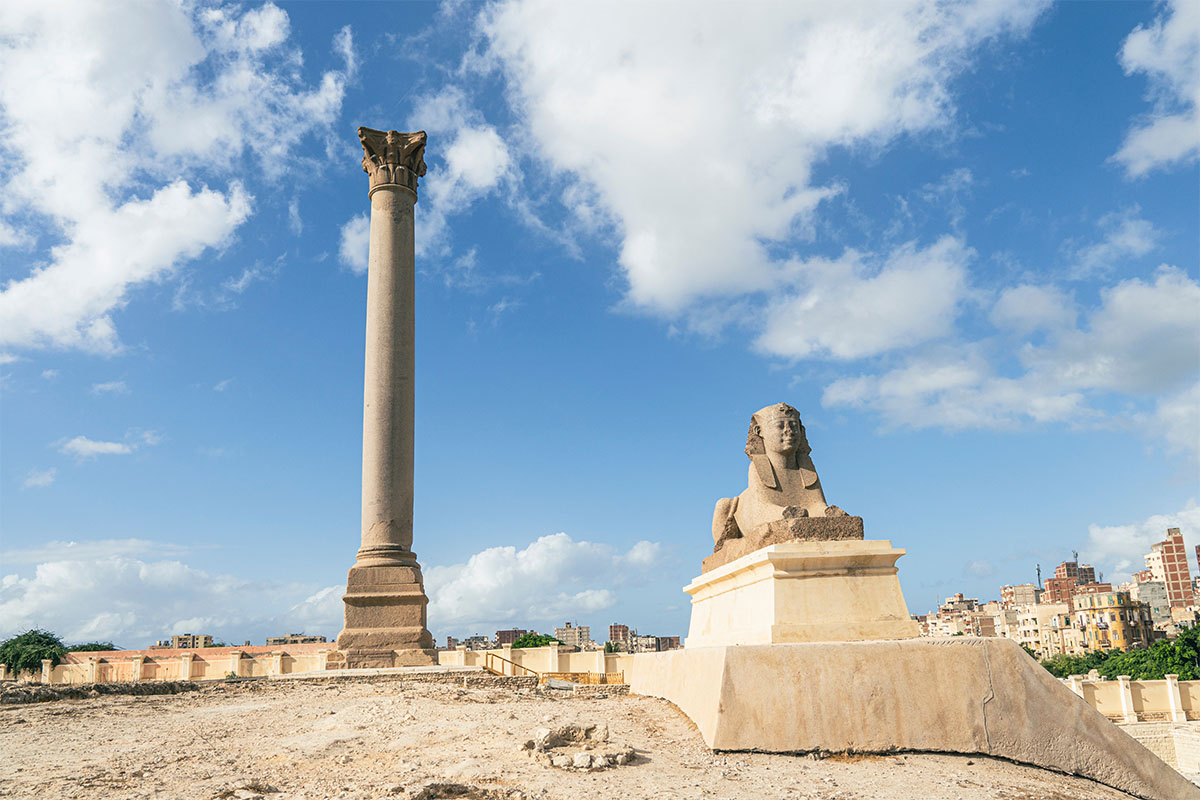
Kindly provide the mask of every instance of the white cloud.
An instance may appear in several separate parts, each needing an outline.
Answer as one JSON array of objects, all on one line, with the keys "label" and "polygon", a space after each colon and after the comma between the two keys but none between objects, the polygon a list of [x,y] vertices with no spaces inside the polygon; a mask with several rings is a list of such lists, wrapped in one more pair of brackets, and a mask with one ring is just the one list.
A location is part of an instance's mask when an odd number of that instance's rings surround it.
[{"label": "white cloud", "polygon": [[1138,26],[1126,39],[1120,52],[1120,61],[1127,75],[1142,73],[1148,77],[1153,110],[1132,127],[1114,159],[1121,163],[1131,177],[1141,176],[1155,169],[1188,164],[1200,158],[1200,118],[1197,110],[1200,105],[1200,5],[1192,0],[1174,0],[1166,4],[1170,11],[1157,17],[1150,26]]},{"label": "white cloud", "polygon": [[125,441],[119,442],[92,440],[82,435],[68,439],[64,438],[52,444],[59,452],[74,457],[80,462],[103,455],[129,455],[143,446],[153,446],[162,442],[162,436],[155,431],[133,431],[128,434]]},{"label": "white cloud", "polygon": [[289,202],[288,211],[288,220],[289,228],[295,236],[300,236],[303,232],[303,221],[300,214],[299,203],[299,198],[295,197]]},{"label": "white cloud", "polygon": [[185,555],[190,549],[180,545],[133,538],[100,540],[87,542],[69,541],[50,541],[32,548],[9,550],[0,553],[0,560],[9,565],[23,565],[65,560],[84,561],[116,556],[143,556],[154,555],[162,557]]},{"label": "white cloud", "polygon": [[1140,210],[1137,206],[1108,214],[1099,219],[1098,226],[1102,233],[1101,241],[1081,247],[1075,255],[1074,263],[1070,270],[1070,278],[1082,279],[1111,274],[1115,267],[1130,259],[1143,256],[1155,249],[1162,235],[1150,222],[1140,217]]},{"label": "white cloud", "polygon": [[[54,631],[67,641],[110,640],[125,648],[146,647],[156,639],[187,632],[203,632],[238,642],[247,638],[256,642],[285,631],[303,630],[313,615],[304,612],[304,598],[312,595],[312,588],[297,583],[248,580],[229,575],[207,573],[175,560],[144,560],[124,554],[131,549],[126,541],[116,541],[106,554],[103,542],[82,546],[79,555],[68,552],[37,564],[32,575],[8,574],[0,581],[0,638],[36,626]],[[325,621],[327,627],[308,631],[333,636],[336,632],[336,621]]]},{"label": "white cloud", "polygon": [[1185,508],[1175,513],[1153,515],[1141,522],[1123,525],[1089,525],[1088,540],[1081,552],[1081,558],[1104,570],[1108,581],[1117,582],[1128,578],[1130,573],[1145,568],[1143,556],[1150,551],[1150,545],[1165,538],[1167,528],[1179,528],[1184,536],[1189,560],[1200,541],[1200,507],[1191,499]]},{"label": "white cloud", "polygon": [[370,221],[368,215],[364,213],[352,218],[342,226],[340,234],[339,259],[342,264],[348,267],[356,274],[366,274],[368,266]]},{"label": "white cloud", "polygon": [[1195,312],[1200,306],[1200,285],[1179,269],[1161,265],[1150,283],[1134,277],[1101,291],[1101,304],[1087,316],[1087,328],[1066,331],[1044,346],[1026,348],[1021,358],[1038,379],[1050,385],[1107,390],[1137,395],[1161,392],[1176,388],[1200,369],[1200,320]]},{"label": "white cloud", "polygon": [[108,442],[89,439],[81,435],[68,440],[60,440],[56,445],[60,453],[73,456],[81,461],[101,455],[119,455],[132,453],[137,446],[121,442]]},{"label": "white cloud", "polygon": [[34,212],[60,242],[0,291],[0,341],[19,347],[58,346],[110,353],[120,347],[112,313],[124,305],[132,286],[166,277],[181,263],[224,245],[250,213],[252,196],[236,181],[222,191],[183,176],[202,170],[228,171],[245,152],[257,156],[267,174],[277,174],[293,162],[290,153],[305,135],[326,130],[340,108],[344,77],[339,71],[326,72],[315,89],[303,87],[296,76],[299,53],[287,49],[288,16],[271,3],[243,14],[225,9],[134,2],[79,5],[59,2],[11,2],[0,5],[0,22],[9,46],[0,51],[1,151],[14,168],[4,173],[0,215]]},{"label": "white cloud", "polygon": [[1024,335],[1028,335],[1039,330],[1053,331],[1073,327],[1077,317],[1073,299],[1055,286],[1022,284],[1004,289],[991,310],[989,319],[996,327]]},{"label": "white cloud", "polygon": [[515,174],[515,165],[506,143],[497,130],[485,121],[479,111],[470,107],[462,90],[452,86],[416,101],[409,125],[413,129],[421,125],[434,140],[441,140],[441,144],[428,159],[428,174],[422,181],[421,193],[424,212],[416,220],[416,251],[418,256],[447,254],[450,248],[447,218],[465,210],[474,202],[495,192],[502,182]]},{"label": "white cloud", "polygon": [[126,383],[121,380],[93,384],[90,389],[91,393],[96,395],[105,394],[126,394],[130,391]]},{"label": "white cloud", "polygon": [[228,378],[220,381],[213,386],[211,390],[218,392],[223,392],[227,390],[233,382],[234,378]]},{"label": "white cloud", "polygon": [[44,488],[50,486],[54,482],[56,475],[56,469],[52,467],[44,470],[31,470],[21,484],[21,489],[36,488]]},{"label": "white cloud", "polygon": [[[836,380],[824,389],[823,405],[872,409],[882,415],[887,425],[920,428],[1008,427],[1023,421],[1093,424],[1113,419],[1088,403],[1112,393],[1156,398],[1155,413],[1132,412],[1122,417],[1152,435],[1164,437],[1170,448],[1196,453],[1200,443],[1190,432],[1198,425],[1190,387],[1200,369],[1200,323],[1194,310],[1200,307],[1200,285],[1175,267],[1161,266],[1151,283],[1134,277],[1102,291],[1100,305],[1087,314],[1084,326],[1054,329],[1042,345],[1027,344],[1017,352],[1023,372],[1014,377],[999,376],[987,358],[985,341],[926,351],[908,357],[903,365],[877,375],[867,374]],[[1065,320],[1052,300],[1033,317]],[[1002,314],[1000,322],[1013,321]]]},{"label": "white cloud", "polygon": [[[255,641],[290,630],[334,636],[341,627],[343,584],[318,589],[298,583],[251,580],[231,575],[206,573],[176,559],[187,552],[177,545],[133,539],[90,542],[56,542],[0,554],[5,565],[36,565],[32,574],[8,574],[0,582],[0,638],[36,625],[54,631],[67,640],[110,639],[126,647],[141,647],[172,633],[203,632],[238,641],[248,637]],[[647,576],[660,563],[661,549],[657,543],[640,541],[626,553],[617,553],[605,545],[574,540],[562,533],[540,538],[523,549],[495,546],[474,555],[466,563],[426,569],[425,584],[431,600],[429,611],[430,626],[439,632],[459,633],[493,629],[516,621],[549,622],[610,607],[617,601],[615,586]]]},{"label": "white cloud", "polygon": [[42,379],[51,380],[55,378],[59,375],[59,371],[56,369],[47,369],[42,371],[41,375]]},{"label": "white cloud", "polygon": [[756,342],[757,348],[772,354],[797,358],[820,356],[851,360],[911,346],[949,334],[966,288],[966,267],[973,253],[958,239],[946,236],[931,246],[919,250],[912,242],[894,249],[880,266],[869,265],[861,254],[850,250],[837,260],[815,259],[795,265],[795,283],[800,287],[796,294],[783,293],[768,303],[765,330]]},{"label": "white cloud", "polygon": [[717,4],[682,7],[669,3],[605,6],[528,1],[493,5],[482,15],[488,61],[504,70],[523,129],[519,135],[566,186],[562,202],[585,211],[589,225],[612,219],[631,304],[671,315],[706,297],[772,289],[781,264],[768,245],[788,241],[808,226],[819,203],[842,188],[812,182],[812,169],[833,146],[882,147],[901,135],[950,130],[955,116],[950,84],[969,66],[972,53],[989,38],[1026,31],[1045,4],[988,2],[932,5],[918,2],[770,4],[741,15]]},{"label": "white cloud", "polygon": [[1191,387],[1179,392],[1163,396],[1157,400],[1154,411],[1151,415],[1141,417],[1139,420],[1149,432],[1165,441],[1170,452],[1189,454],[1194,458],[1200,459],[1200,381]]},{"label": "white cloud", "polygon": [[435,566],[425,570],[425,584],[430,598],[429,623],[440,632],[465,633],[490,629],[519,621],[534,623],[569,618],[611,607],[618,599],[613,587],[627,579],[630,568],[647,569],[657,564],[661,552],[656,542],[637,542],[627,554],[615,553],[606,545],[574,540],[564,532],[542,537],[520,550],[512,546],[491,547],[471,556],[466,563],[447,566]]}]

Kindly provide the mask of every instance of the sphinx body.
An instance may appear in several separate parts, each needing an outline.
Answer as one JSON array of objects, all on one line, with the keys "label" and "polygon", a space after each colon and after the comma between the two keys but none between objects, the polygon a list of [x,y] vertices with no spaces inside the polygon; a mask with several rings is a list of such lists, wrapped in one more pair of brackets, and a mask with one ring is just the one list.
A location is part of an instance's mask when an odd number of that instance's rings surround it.
[{"label": "sphinx body", "polygon": [[746,490],[736,497],[719,499],[714,512],[712,531],[717,550],[728,539],[756,536],[771,524],[784,520],[847,516],[845,511],[828,505],[810,454],[810,448],[798,412],[789,405],[781,403],[761,409],[752,416],[745,451],[750,460]]}]

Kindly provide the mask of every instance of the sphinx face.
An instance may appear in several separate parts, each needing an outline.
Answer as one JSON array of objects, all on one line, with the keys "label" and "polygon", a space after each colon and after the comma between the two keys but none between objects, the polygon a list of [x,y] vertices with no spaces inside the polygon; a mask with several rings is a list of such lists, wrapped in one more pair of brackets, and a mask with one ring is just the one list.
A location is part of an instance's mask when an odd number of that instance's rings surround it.
[{"label": "sphinx face", "polygon": [[795,417],[785,414],[772,416],[760,424],[760,434],[767,452],[784,455],[789,455],[795,453],[801,444],[801,428],[800,421]]}]

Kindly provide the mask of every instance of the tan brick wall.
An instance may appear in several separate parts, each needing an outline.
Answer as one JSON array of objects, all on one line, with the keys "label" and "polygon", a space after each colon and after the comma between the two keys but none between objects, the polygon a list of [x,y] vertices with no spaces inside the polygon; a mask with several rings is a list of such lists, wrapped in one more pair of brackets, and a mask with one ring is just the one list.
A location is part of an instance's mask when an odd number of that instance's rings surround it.
[{"label": "tan brick wall", "polygon": [[1122,730],[1138,741],[1169,765],[1178,769],[1175,739],[1173,728],[1182,727],[1168,722],[1141,722],[1119,726]]}]

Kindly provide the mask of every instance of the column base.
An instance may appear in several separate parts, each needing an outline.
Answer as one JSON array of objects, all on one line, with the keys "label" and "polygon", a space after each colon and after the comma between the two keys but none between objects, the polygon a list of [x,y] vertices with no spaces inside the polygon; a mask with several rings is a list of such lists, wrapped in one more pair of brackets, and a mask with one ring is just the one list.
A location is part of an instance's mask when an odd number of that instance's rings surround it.
[{"label": "column base", "polygon": [[329,668],[362,668],[433,665],[438,662],[433,637],[426,627],[426,609],[428,601],[424,591],[421,572],[414,560],[411,566],[364,566],[358,563],[348,571],[347,592],[343,598],[345,610],[345,624],[337,639],[338,655],[327,662]]}]

